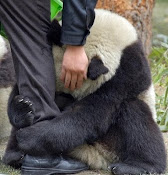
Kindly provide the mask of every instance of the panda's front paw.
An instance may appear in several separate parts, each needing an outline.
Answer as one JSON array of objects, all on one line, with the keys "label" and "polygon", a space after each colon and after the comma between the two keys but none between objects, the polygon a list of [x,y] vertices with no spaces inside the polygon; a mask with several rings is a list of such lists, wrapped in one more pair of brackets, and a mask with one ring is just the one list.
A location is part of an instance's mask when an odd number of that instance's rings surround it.
[{"label": "panda's front paw", "polygon": [[33,124],[34,116],[34,109],[33,104],[28,97],[25,97],[21,95],[17,95],[13,100],[12,105],[12,111],[10,116],[9,114],[9,118],[12,125],[17,128],[23,128],[29,126]]}]

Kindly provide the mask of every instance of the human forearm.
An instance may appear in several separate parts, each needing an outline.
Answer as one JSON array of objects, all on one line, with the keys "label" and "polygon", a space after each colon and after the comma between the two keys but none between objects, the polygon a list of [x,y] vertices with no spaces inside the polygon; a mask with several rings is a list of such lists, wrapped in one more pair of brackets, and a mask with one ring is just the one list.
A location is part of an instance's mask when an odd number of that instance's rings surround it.
[{"label": "human forearm", "polygon": [[89,30],[93,24],[95,16],[94,9],[97,2],[97,0],[91,0],[93,1],[87,0],[86,1],[80,0],[64,0],[63,16],[62,21],[63,22],[62,27],[62,32],[61,41],[63,44],[74,45],[83,45],[85,44],[87,35],[90,33]]}]

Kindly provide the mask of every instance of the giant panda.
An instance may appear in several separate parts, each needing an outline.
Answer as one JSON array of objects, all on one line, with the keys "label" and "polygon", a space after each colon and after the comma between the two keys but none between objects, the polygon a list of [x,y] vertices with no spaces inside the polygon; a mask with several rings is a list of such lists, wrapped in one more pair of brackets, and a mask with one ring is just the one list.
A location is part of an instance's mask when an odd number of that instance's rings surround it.
[{"label": "giant panda", "polygon": [[[56,44],[53,48],[53,53],[55,61],[56,79],[56,87],[57,91],[67,93],[72,95],[75,99],[80,100],[85,97],[93,93],[106,82],[107,82],[116,76],[116,72],[120,69],[120,65],[121,66],[125,66],[125,69],[130,69],[128,73],[131,74],[141,73],[133,69],[141,69],[139,70],[145,69],[149,66],[142,50],[141,42],[134,27],[124,18],[114,13],[98,9],[100,10],[96,10],[96,16],[94,24],[91,30],[90,36],[88,36],[85,48],[89,61],[94,64],[96,60],[102,61],[103,64],[108,70],[107,74],[106,72],[102,74],[101,69],[98,65],[93,65],[93,71],[89,66],[89,73],[97,73],[96,78],[92,75],[86,80],[81,88],[74,91],[73,92],[64,87],[64,85],[59,78],[60,76],[62,60],[65,49],[65,47],[60,47],[61,43],[56,39],[52,41]],[[76,158],[85,162],[93,169],[107,169],[108,165],[112,162],[120,160],[118,156],[114,152],[103,148],[108,148],[109,146],[107,143],[96,142],[94,145],[84,145],[80,146],[71,152],[70,155]],[[156,122],[155,100],[155,96],[154,87],[149,77],[147,87],[137,94],[136,93],[136,98],[144,102],[148,107],[152,115],[152,117]],[[146,70],[146,76],[151,76],[149,71]],[[125,63],[122,65],[122,60],[125,56]],[[136,53],[138,58],[134,58],[134,53]],[[51,35],[54,39],[54,31]],[[141,83],[143,87],[143,79],[140,83]],[[113,140],[110,146],[113,146]],[[131,67],[128,66],[132,63]],[[55,28],[56,33],[58,32]],[[139,84],[137,82],[137,87]],[[142,59],[141,61],[138,59]],[[99,75],[99,71],[101,72]]]},{"label": "giant panda", "polygon": [[149,66],[144,54],[141,42],[134,27],[124,18],[114,13],[103,10],[96,10],[96,18],[90,34],[87,39],[85,50],[89,59],[88,78],[84,83],[82,87],[72,92],[66,89],[60,79],[61,65],[64,52],[66,47],[60,43],[59,38],[55,38],[54,33],[60,33],[60,26],[55,22],[52,23],[51,30],[49,34],[50,41],[56,43],[53,47],[53,55],[55,60],[56,76],[56,88],[58,94],[68,94],[72,96],[75,101],[71,104],[63,107],[63,111],[59,119],[55,118],[49,121],[43,121],[22,129],[16,134],[19,141],[19,148],[25,153],[32,155],[56,154],[68,151],[69,155],[86,163],[93,169],[109,169],[116,175],[127,174],[164,173],[166,166],[166,154],[162,136],[160,130],[155,122],[156,118],[154,89],[152,84]]}]

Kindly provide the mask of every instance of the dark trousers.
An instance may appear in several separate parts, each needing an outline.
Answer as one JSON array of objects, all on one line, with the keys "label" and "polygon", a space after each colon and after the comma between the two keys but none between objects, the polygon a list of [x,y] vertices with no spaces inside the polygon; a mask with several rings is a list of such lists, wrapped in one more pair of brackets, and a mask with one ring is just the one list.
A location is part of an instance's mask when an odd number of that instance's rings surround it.
[{"label": "dark trousers", "polygon": [[17,84],[19,89],[19,94],[25,96],[29,97],[32,101],[34,105],[35,109],[35,115],[39,121],[40,120],[47,119],[58,115],[60,111],[54,101],[55,95],[55,76],[54,63],[52,55],[51,45],[47,41],[46,35],[48,31],[50,24],[50,0],[0,0],[0,20],[3,24],[5,28],[10,41],[12,54],[16,73]]}]

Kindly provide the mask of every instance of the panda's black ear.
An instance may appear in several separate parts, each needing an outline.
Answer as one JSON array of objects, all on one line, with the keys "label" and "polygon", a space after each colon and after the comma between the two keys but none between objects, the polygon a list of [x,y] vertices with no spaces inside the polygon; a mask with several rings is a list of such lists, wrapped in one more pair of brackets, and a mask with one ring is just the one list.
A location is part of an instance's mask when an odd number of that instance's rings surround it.
[{"label": "panda's black ear", "polygon": [[90,64],[89,65],[88,70],[87,77],[92,80],[96,80],[100,75],[108,73],[108,71],[109,71],[107,67],[105,67],[101,59],[97,57],[93,57],[91,60]]},{"label": "panda's black ear", "polygon": [[53,20],[50,26],[47,36],[49,42],[58,46],[62,47],[62,43],[60,42],[61,36],[61,27],[57,20]]}]

